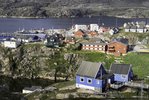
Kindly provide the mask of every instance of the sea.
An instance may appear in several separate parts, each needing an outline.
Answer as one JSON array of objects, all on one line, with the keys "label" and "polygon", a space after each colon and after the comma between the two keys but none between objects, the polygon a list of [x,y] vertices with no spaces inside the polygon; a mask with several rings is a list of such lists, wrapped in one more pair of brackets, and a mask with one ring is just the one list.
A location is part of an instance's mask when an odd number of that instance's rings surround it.
[{"label": "sea", "polygon": [[22,30],[26,30],[43,29],[68,29],[72,27],[72,25],[79,24],[87,24],[85,25],[94,24],[99,24],[100,26],[115,27],[119,27],[123,26],[124,23],[130,22],[143,21],[148,22],[149,18],[121,18],[106,16],[96,16],[94,17],[89,17],[73,18],[0,18],[0,33],[12,33],[16,31]]}]

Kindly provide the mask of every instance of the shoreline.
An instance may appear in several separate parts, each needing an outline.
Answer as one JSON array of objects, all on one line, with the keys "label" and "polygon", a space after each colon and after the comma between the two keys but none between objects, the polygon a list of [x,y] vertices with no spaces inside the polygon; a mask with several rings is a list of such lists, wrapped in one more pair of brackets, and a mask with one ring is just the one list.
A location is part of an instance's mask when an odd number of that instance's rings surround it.
[{"label": "shoreline", "polygon": [[[85,18],[86,17],[91,18],[94,17],[92,18],[97,17],[101,17],[99,16],[86,16],[80,17],[76,16],[64,17],[33,17],[19,16],[0,16],[0,18],[12,18],[25,19],[50,19],[51,18],[58,19],[69,18],[67,19],[80,18]],[[117,18],[130,19],[134,18],[135,17],[123,16],[110,16],[106,15],[108,16],[104,15],[107,17],[113,17]],[[143,18],[143,17],[142,16],[142,18]]]}]

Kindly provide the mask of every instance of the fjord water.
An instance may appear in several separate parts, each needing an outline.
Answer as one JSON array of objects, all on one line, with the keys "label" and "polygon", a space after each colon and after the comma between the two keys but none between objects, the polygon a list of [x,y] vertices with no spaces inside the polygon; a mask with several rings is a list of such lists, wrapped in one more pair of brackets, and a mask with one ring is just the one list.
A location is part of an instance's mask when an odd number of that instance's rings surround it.
[{"label": "fjord water", "polygon": [[134,20],[141,21],[139,20],[144,20],[144,21],[147,19],[133,19],[135,18],[131,19],[119,18],[104,16],[100,16],[98,17],[90,17],[74,18],[43,18],[45,19],[37,18],[0,18],[0,33],[5,32],[13,32],[24,29],[26,30],[37,29],[42,29],[40,28],[49,29],[54,28],[56,29],[71,28],[72,25],[77,24],[87,24],[96,23],[100,25],[111,26],[111,27],[118,26],[122,26],[125,22],[129,22]]},{"label": "fjord water", "polygon": [[46,29],[50,29],[54,28],[56,29],[60,29],[67,28],[65,29],[71,28],[72,25],[77,24],[90,24],[95,23],[101,25],[113,27],[123,26],[122,25],[127,22],[138,21],[146,21],[146,23],[148,19],[144,18],[131,18],[131,19],[111,17],[105,16],[97,16],[99,17],[95,16],[97,17],[90,17],[74,18],[42,18],[44,19],[40,18],[0,18],[0,33],[5,32],[13,32],[24,29],[27,30],[35,29],[39,29],[43,28]]}]

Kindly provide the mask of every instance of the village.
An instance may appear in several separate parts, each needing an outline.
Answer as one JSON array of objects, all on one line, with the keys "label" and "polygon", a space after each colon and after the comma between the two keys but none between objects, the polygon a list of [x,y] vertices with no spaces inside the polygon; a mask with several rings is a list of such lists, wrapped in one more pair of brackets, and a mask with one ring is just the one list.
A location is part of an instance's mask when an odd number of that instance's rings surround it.
[{"label": "village", "polygon": [[[75,79],[71,79],[75,82],[71,88],[84,89],[79,91],[83,94],[91,94],[97,96],[97,98],[101,98],[96,95],[103,95],[102,99],[108,96],[108,92],[112,89],[118,91],[122,88],[127,87],[138,89],[141,93],[139,98],[143,98],[144,94],[146,99],[148,97],[147,93],[149,92],[149,67],[145,65],[146,69],[139,69],[135,67],[134,60],[130,58],[129,61],[123,61],[124,57],[128,55],[134,54],[141,55],[148,55],[149,51],[149,25],[145,22],[130,22],[125,24],[121,27],[107,27],[103,25],[99,26],[98,24],[80,25],[80,24],[73,25],[71,29],[53,29],[31,30],[29,31],[23,30],[12,33],[0,33],[0,41],[2,46],[13,50],[18,48],[22,45],[33,44],[41,44],[48,48],[56,50],[62,48],[69,48],[68,54],[72,49],[76,52],[87,53],[97,53],[96,56],[89,60],[85,60],[81,61],[76,71]],[[33,86],[31,87],[23,87],[25,88],[21,91],[26,94],[31,94],[35,92],[40,92],[46,90],[54,91],[57,88],[53,87],[42,89],[42,86]],[[105,55],[106,59],[105,57],[99,62],[97,62],[98,57],[98,53]],[[146,70],[142,75],[136,75],[140,72],[137,70]],[[113,62],[111,63],[107,59],[112,59],[114,58]],[[79,97],[78,96],[71,94],[75,98]],[[107,64],[103,61],[103,59],[107,60]],[[141,58],[145,61],[149,61],[143,58]],[[130,60],[133,62],[129,64]],[[132,89],[130,92],[134,91]],[[99,57],[100,59],[100,54]]]}]

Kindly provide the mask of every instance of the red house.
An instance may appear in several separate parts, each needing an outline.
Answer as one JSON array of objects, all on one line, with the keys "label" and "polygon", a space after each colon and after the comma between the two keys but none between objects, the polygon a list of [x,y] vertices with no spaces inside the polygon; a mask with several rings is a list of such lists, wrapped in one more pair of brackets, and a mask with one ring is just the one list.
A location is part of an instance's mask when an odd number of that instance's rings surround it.
[{"label": "red house", "polygon": [[84,38],[82,37],[86,34],[81,30],[78,30],[78,31],[74,33],[74,37],[79,38]]},{"label": "red house", "polygon": [[109,43],[108,46],[108,51],[107,49],[108,53],[114,54],[115,56],[119,56],[127,53],[128,49],[128,44],[126,44],[121,42],[115,41],[113,41]]}]

